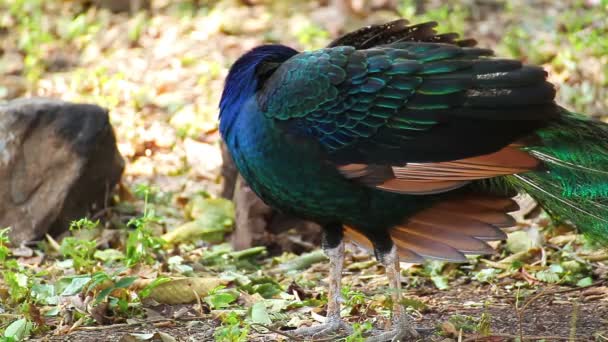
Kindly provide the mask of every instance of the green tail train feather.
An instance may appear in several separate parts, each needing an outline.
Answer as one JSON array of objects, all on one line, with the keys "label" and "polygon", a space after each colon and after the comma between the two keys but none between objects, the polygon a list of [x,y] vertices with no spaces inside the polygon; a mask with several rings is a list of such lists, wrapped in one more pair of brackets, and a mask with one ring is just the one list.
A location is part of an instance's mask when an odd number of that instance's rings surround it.
[{"label": "green tail train feather", "polygon": [[551,216],[560,221],[571,221],[594,241],[608,243],[608,124],[592,120],[581,115],[565,111],[561,119],[539,131],[540,143],[526,148],[531,154],[544,161],[545,170],[510,176],[506,180],[510,185],[529,194],[536,199]]}]

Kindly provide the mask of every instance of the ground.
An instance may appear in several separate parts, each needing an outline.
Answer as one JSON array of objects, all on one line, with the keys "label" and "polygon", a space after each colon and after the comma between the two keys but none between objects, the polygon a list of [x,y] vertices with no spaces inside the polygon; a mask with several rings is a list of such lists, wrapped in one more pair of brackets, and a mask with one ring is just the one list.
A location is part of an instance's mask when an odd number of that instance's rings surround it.
[{"label": "ground", "polygon": [[[592,340],[603,341],[608,331],[608,304],[605,299],[608,290],[605,286],[599,291],[582,290],[572,292],[572,288],[556,287],[538,287],[536,293],[543,295],[531,301],[521,313],[521,320],[516,307],[516,294],[503,288],[510,280],[491,285],[463,284],[446,291],[425,288],[406,292],[407,296],[421,301],[427,306],[415,320],[418,327],[431,329],[424,335],[426,341],[445,341],[446,336],[457,337],[461,332],[465,341],[508,341],[518,337],[520,333],[530,340],[569,340],[591,341]],[[177,321],[170,319],[162,320],[156,323],[110,326],[100,326],[62,336],[50,337],[48,341],[84,341],[118,340],[128,333],[145,334],[163,332],[180,341],[214,341],[212,330],[217,324],[204,318],[199,321]],[[475,318],[488,316],[490,337],[484,339],[470,333],[478,324]],[[270,333],[250,335],[250,341],[273,341],[282,336]],[[456,321],[458,328],[465,327],[462,332],[454,326],[446,326],[445,322]],[[603,293],[604,299],[588,297]],[[565,293],[554,293],[560,291],[569,291]],[[526,304],[523,300],[520,307]]]},{"label": "ground", "polygon": [[[216,108],[228,67],[244,51],[263,42],[280,42],[302,50],[321,47],[342,31],[403,16],[414,22],[437,20],[441,31],[455,31],[478,40],[480,46],[494,48],[497,54],[543,65],[558,88],[558,102],[570,109],[605,120],[608,106],[608,23],[601,13],[608,11],[606,1],[593,1],[517,3],[465,0],[442,5],[440,1],[397,1],[396,11],[366,9],[355,4],[356,13],[347,12],[334,1],[220,1],[154,0],[149,11],[114,13],[85,1],[3,0],[0,4],[0,101],[22,96],[49,96],[71,101],[96,103],[108,108],[127,167],[121,186],[113,194],[111,206],[72,227],[73,237],[49,239],[29,248],[8,248],[9,242],[0,233],[1,286],[0,323],[5,341],[31,339],[60,341],[274,341],[285,336],[265,333],[260,324],[288,335],[290,329],[315,322],[324,315],[327,268],[321,253],[293,233],[291,241],[310,253],[298,256],[290,252],[272,255],[263,247],[234,253],[225,243],[235,217],[230,201],[219,199],[222,182]],[[565,224],[552,223],[544,215],[518,216],[519,230],[510,230],[508,242],[496,244],[497,255],[471,258],[469,263],[460,265],[432,262],[421,265],[403,264],[408,310],[420,327],[431,328],[424,340],[445,341],[510,341],[522,336],[527,340],[608,340],[608,254]],[[370,329],[384,326],[391,312],[383,271],[368,254],[354,248],[348,254],[343,293],[346,319],[357,324],[356,334],[345,340],[358,342]]]}]

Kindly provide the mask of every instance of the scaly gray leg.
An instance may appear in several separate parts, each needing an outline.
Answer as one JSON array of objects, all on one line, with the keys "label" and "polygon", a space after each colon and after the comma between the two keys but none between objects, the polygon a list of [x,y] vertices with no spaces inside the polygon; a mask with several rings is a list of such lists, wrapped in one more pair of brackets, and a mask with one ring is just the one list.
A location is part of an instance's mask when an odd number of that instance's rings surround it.
[{"label": "scaly gray leg", "polygon": [[384,342],[389,341],[396,342],[415,341],[420,336],[413,326],[409,317],[405,312],[403,305],[401,303],[402,294],[401,293],[401,285],[399,259],[395,245],[393,246],[388,254],[381,257],[379,261],[383,264],[389,283],[393,304],[393,324],[392,329],[379,335],[368,338],[365,342]]},{"label": "scaly gray leg", "polygon": [[352,327],[343,321],[340,316],[341,288],[341,282],[344,260],[344,242],[340,239],[338,245],[333,247],[324,242],[324,250],[329,258],[330,265],[329,276],[328,301],[326,321],[322,324],[310,327],[300,328],[291,333],[298,336],[309,336],[314,338],[321,337],[326,337],[330,335],[335,334],[341,330],[341,329],[350,334],[352,331]]}]

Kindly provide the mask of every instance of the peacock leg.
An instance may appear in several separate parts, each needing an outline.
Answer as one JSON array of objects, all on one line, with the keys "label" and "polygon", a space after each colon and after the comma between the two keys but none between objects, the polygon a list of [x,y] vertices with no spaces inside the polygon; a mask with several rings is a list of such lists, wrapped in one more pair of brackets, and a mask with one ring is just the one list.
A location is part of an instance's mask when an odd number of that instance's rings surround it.
[{"label": "peacock leg", "polygon": [[401,302],[401,279],[399,261],[396,248],[394,245],[388,254],[383,255],[380,260],[384,267],[389,283],[393,304],[393,324],[392,329],[373,337],[366,339],[366,342],[384,342],[389,341],[396,342],[415,341],[419,336],[404,308]]},{"label": "peacock leg", "polygon": [[344,262],[344,243],[341,235],[341,231],[335,231],[324,228],[323,248],[329,259],[330,266],[329,275],[328,299],[326,321],[322,324],[310,327],[300,328],[292,332],[295,335],[301,336],[322,337],[334,334],[342,330],[348,333],[352,333],[352,327],[342,320],[340,315],[341,289],[341,281]]}]

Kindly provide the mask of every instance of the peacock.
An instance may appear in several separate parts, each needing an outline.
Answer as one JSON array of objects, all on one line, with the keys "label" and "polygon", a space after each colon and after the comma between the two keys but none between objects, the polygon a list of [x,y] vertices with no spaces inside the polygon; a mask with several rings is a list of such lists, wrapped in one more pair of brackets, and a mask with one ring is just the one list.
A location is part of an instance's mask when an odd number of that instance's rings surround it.
[{"label": "peacock", "polygon": [[412,25],[402,19],[379,25],[368,26],[344,35],[320,50],[301,52],[283,45],[259,45],[241,56],[230,68],[220,102],[219,130],[239,171],[259,198],[279,211],[319,223],[323,230],[322,246],[330,262],[327,316],[325,324],[295,330],[296,335],[317,336],[352,329],[340,318],[340,287],[346,238],[371,249],[386,271],[394,303],[392,328],[369,341],[403,341],[419,335],[401,305],[399,261],[420,262],[426,258],[465,263],[465,254],[486,254],[494,252],[487,242],[506,238],[502,228],[516,224],[510,213],[518,208],[512,197],[519,193],[528,193],[554,218],[571,222],[595,241],[608,241],[608,125],[571,112],[555,103],[556,90],[541,67],[523,64],[516,60],[493,57],[493,50],[476,47],[476,42],[453,33],[437,34],[435,21]]}]

